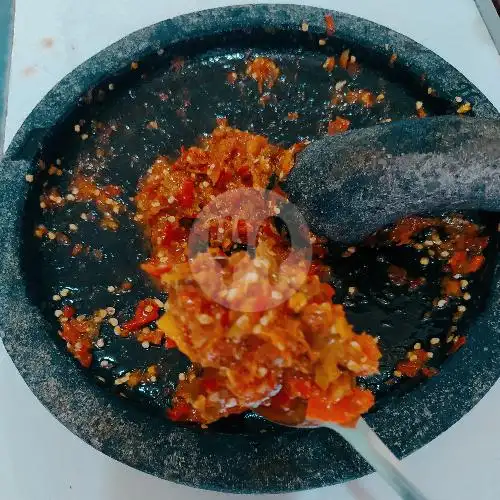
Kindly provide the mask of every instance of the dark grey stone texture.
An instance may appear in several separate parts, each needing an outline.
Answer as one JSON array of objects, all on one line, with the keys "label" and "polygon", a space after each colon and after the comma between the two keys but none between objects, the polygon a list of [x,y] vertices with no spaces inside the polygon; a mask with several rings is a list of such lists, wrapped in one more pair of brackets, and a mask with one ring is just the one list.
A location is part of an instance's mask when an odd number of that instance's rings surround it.
[{"label": "dark grey stone texture", "polygon": [[296,165],[287,179],[285,187],[291,201],[298,206],[314,232],[334,240],[348,243],[360,241],[379,228],[410,214],[437,214],[454,210],[473,210],[500,211],[500,120],[442,116],[417,120],[405,120],[349,132],[315,141],[299,155]]},{"label": "dark grey stone texture", "polygon": [[[63,356],[54,343],[42,314],[28,299],[20,264],[21,230],[26,192],[25,173],[33,168],[32,159],[37,143],[76,101],[82,93],[108,75],[153,51],[177,41],[235,29],[259,26],[297,30],[303,20],[307,20],[312,31],[324,33],[324,10],[298,6],[260,5],[220,9],[193,14],[162,22],[133,34],[92,58],[61,81],[34,110],[16,136],[0,169],[0,255],[1,261],[0,286],[1,334],[7,350],[27,384],[44,405],[71,431],[100,451],[131,466],[162,478],[200,488],[237,492],[284,492],[318,487],[352,479],[368,473],[370,469],[338,436],[326,430],[297,431],[292,429],[274,430],[258,436],[219,433],[171,424],[138,411],[117,398],[111,399],[82,374],[69,356]],[[368,421],[397,455],[404,456],[423,446],[453,424],[480,400],[500,375],[500,338],[498,334],[500,289],[497,271],[496,282],[488,308],[471,329],[469,342],[447,365],[441,376],[367,417]],[[368,46],[388,57],[393,51],[399,54],[398,70],[427,73],[430,84],[449,100],[459,95],[473,103],[477,117],[496,117],[496,111],[483,95],[452,67],[433,53],[398,33],[362,19],[334,12],[338,36],[349,42]]]}]

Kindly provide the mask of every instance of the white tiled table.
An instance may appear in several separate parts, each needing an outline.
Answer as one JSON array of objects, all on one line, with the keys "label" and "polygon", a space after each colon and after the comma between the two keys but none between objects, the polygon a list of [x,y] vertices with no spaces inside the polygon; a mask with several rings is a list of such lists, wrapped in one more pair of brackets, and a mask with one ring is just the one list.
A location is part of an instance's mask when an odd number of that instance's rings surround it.
[{"label": "white tiled table", "polygon": [[[33,396],[17,372],[0,342],[0,500],[136,500],[140,498],[179,500],[229,499],[230,496],[186,488],[154,478],[113,461],[82,442],[57,422]],[[76,66],[106,46],[130,32],[165,18],[192,11],[223,5],[249,3],[244,1],[190,0],[86,0],[17,0],[17,6],[6,137],[7,145],[29,112],[49,89]],[[294,0],[299,3],[344,11],[367,18],[406,34],[441,55],[468,77],[500,110],[500,60],[472,0]],[[434,500],[498,500],[500,493],[498,478],[500,467],[500,384],[497,384],[476,408],[443,435],[405,461],[405,466]],[[327,497],[337,500],[395,500],[395,495],[373,475],[346,485],[287,495],[297,500],[314,500]]]}]

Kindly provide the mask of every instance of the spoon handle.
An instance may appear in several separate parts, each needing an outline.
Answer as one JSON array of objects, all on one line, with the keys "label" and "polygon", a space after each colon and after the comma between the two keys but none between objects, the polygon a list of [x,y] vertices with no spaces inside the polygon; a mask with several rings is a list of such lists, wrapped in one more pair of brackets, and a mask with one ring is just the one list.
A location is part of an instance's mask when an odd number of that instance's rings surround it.
[{"label": "spoon handle", "polygon": [[340,434],[379,474],[399,495],[404,500],[428,500],[428,498],[407,478],[402,470],[400,461],[397,458],[368,425],[364,419],[360,419],[355,428],[349,428],[334,424],[329,424],[325,425]]}]

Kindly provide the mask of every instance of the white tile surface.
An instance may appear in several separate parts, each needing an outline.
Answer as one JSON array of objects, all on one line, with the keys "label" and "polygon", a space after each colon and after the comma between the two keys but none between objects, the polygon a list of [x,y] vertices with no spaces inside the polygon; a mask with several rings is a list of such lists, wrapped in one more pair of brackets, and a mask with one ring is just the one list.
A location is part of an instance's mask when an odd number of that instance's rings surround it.
[{"label": "white tile surface", "polygon": [[[0,342],[0,500],[136,500],[140,498],[179,500],[229,500],[231,496],[195,490],[163,481],[131,469],[104,456],[76,438],[52,417],[25,386]],[[49,89],[76,66],[106,46],[132,31],[174,15],[222,5],[249,3],[244,1],[188,0],[177,2],[166,0],[18,0],[6,136],[6,145],[30,111]],[[500,60],[472,0],[311,0],[294,0],[299,3],[344,11],[364,17],[402,32],[438,53],[465,74],[500,110]],[[433,500],[499,500],[498,473],[500,462],[500,438],[498,418],[500,407],[500,384],[497,384],[476,408],[451,429],[405,461],[405,465]],[[336,500],[395,500],[395,495],[374,475],[346,485],[287,495],[294,500],[318,500],[327,496]],[[43,38],[53,39],[52,48],[44,48]]]}]

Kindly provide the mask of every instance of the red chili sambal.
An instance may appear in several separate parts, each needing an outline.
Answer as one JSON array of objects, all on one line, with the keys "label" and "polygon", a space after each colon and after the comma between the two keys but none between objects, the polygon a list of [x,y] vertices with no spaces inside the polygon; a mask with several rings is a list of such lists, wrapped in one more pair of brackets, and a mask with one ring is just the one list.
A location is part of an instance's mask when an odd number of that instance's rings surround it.
[{"label": "red chili sambal", "polygon": [[[307,418],[333,421],[343,424],[353,423],[373,405],[373,394],[356,388],[356,377],[377,373],[380,353],[375,339],[365,333],[356,334],[347,320],[342,306],[331,303],[334,290],[327,284],[321,283],[317,275],[309,275],[303,284],[287,301],[271,309],[248,313],[226,308],[206,296],[200,287],[210,285],[213,280],[212,273],[187,276],[170,289],[169,312],[158,321],[158,326],[174,340],[180,350],[202,369],[200,376],[188,377],[182,381],[174,399],[174,408],[168,413],[172,419],[209,423],[227,415],[253,409],[264,412],[271,408],[285,414],[304,403]],[[253,268],[251,281],[248,286],[232,289],[235,303],[251,308],[249,302],[257,302],[266,296],[267,269],[276,265],[269,253],[264,257],[257,246],[257,265]],[[241,259],[250,259],[247,254],[239,252],[228,257],[225,267],[228,276],[241,266]],[[203,267],[199,262],[209,258],[205,253],[195,258],[194,268]]]},{"label": "red chili sambal", "polygon": [[[142,265],[142,269],[158,280],[169,295],[168,312],[156,323],[169,342],[189,357],[197,369],[181,375],[173,406],[168,412],[171,419],[206,424],[233,413],[240,413],[249,409],[280,412],[283,417],[302,414],[314,419],[325,419],[345,424],[352,424],[373,405],[372,393],[356,388],[356,376],[377,373],[380,353],[375,339],[366,334],[356,334],[347,320],[342,306],[333,304],[334,289],[319,278],[326,272],[321,260],[325,253],[324,242],[305,231],[303,236],[311,241],[313,262],[310,268],[299,261],[290,263],[286,280],[269,280],[269,276],[276,276],[287,258],[289,244],[268,219],[255,229],[249,220],[226,218],[208,232],[208,248],[194,256],[188,253],[188,242],[193,222],[204,207],[216,197],[228,191],[246,187],[267,188],[271,177],[283,178],[292,169],[295,155],[303,146],[299,144],[287,149],[273,145],[264,137],[231,128],[222,120],[218,127],[197,146],[182,150],[176,161],[161,156],[142,181],[136,198],[137,210],[136,220],[142,222],[153,251],[150,260]],[[256,59],[249,69],[270,86],[279,73],[269,62]],[[250,233],[256,234],[255,256],[240,251],[232,252],[232,235],[237,234],[240,244],[245,244]],[[219,274],[214,274],[212,264],[214,258],[221,266]],[[233,282],[239,285],[228,289],[224,284]]]}]

